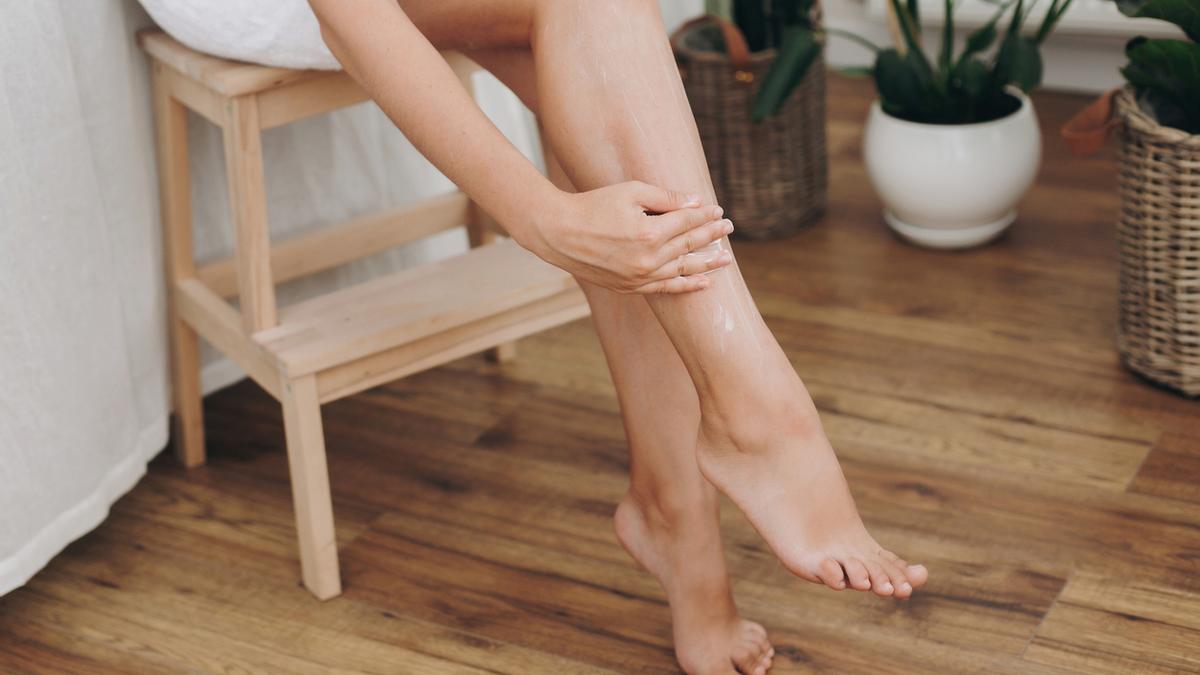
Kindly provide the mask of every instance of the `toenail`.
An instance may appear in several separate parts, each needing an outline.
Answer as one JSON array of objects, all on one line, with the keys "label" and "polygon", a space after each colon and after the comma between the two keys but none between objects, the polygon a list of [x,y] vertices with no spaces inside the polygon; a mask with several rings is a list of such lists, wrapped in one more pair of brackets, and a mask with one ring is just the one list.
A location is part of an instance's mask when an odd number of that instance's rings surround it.
[{"label": "toenail", "polygon": [[905,592],[911,592],[912,588],[910,584],[908,583],[903,583],[901,586],[901,590]]},{"label": "toenail", "polygon": [[893,590],[894,590],[892,584],[890,583],[884,582],[886,583],[882,584],[881,589],[885,592],[889,592]]}]

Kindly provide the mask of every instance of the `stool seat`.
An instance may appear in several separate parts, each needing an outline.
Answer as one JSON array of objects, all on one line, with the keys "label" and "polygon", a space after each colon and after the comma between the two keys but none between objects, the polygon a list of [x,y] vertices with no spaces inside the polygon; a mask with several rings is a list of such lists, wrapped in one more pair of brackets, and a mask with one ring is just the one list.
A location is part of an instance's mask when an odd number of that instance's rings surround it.
[{"label": "stool seat", "polygon": [[174,39],[161,30],[151,29],[138,32],[138,40],[142,49],[155,59],[211,90],[225,96],[236,96],[255,93],[285,84],[323,78],[337,71],[296,70],[228,60],[193,50]]},{"label": "stool seat", "polygon": [[[341,586],[320,404],[488,349],[497,360],[514,359],[517,339],[588,315],[584,294],[569,274],[554,268],[495,232],[495,223],[462,191],[431,197],[390,211],[366,215],[273,243],[269,235],[262,147],[262,130],[369,100],[365,91],[343,71],[294,70],[235,62],[196,52],[158,30],[139,32],[138,42],[151,59],[169,313],[176,453],[187,467],[201,465],[205,459],[199,340],[204,338],[281,402],[297,530],[303,584],[321,600],[338,596]],[[194,257],[187,125],[188,110],[221,127],[235,239],[235,255],[197,267]],[[465,227],[471,248],[460,255],[405,270],[284,307],[276,306],[275,284],[325,270],[452,229]],[[442,52],[466,89],[473,94],[471,76],[479,67],[458,52]],[[237,309],[225,299],[237,296]]]},{"label": "stool seat", "polygon": [[[279,325],[254,334],[253,338],[278,360],[286,375],[293,377],[335,369],[401,344],[411,347],[401,360],[419,364],[430,352],[470,354],[522,335],[588,315],[573,276],[540,260],[508,239],[433,263],[408,269],[282,308],[279,315]],[[318,386],[325,398],[324,375],[318,377]],[[344,395],[344,389],[339,388],[328,393]],[[541,321],[529,323],[533,316],[541,316]],[[366,379],[363,388],[373,385]]]}]

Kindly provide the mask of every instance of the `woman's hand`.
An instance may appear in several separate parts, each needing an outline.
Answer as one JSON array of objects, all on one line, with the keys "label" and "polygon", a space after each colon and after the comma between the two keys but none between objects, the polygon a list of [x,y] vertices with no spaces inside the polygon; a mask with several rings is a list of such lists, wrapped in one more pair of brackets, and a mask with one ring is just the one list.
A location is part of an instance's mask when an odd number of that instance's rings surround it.
[{"label": "woman's hand", "polygon": [[[321,23],[322,36],[339,61],[424,155],[510,233],[522,245],[546,261],[598,286],[626,293],[679,293],[703,289],[711,283],[702,273],[728,265],[733,257],[718,247],[701,250],[733,229],[717,207],[699,207],[699,200],[634,181],[578,194],[565,193],[552,185],[491,123],[463,88],[445,60],[394,1],[348,3],[337,0],[309,0]],[[438,96],[410,96],[413,91],[437,91]]]},{"label": "woman's hand", "polygon": [[546,261],[596,285],[622,293],[683,293],[707,288],[711,282],[703,273],[728,265],[733,259],[731,253],[718,247],[700,251],[733,231],[732,222],[721,219],[722,211],[718,206],[700,206],[700,199],[634,181],[580,193],[560,193],[563,198],[536,220],[535,231],[522,244]]}]

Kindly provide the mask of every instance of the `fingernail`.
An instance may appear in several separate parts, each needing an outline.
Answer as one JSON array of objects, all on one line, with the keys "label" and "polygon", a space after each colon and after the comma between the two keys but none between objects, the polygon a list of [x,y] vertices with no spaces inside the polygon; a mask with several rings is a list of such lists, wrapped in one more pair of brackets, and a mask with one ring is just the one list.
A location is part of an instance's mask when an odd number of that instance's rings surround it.
[{"label": "fingernail", "polygon": [[714,219],[720,218],[723,214],[723,209],[718,206],[714,206],[710,211],[711,217]]},{"label": "fingernail", "polygon": [[684,206],[692,207],[700,205],[701,199],[699,195],[692,194],[687,196],[687,202]]},{"label": "fingernail", "polygon": [[734,230],[734,226],[732,222],[726,219],[725,225],[723,230],[725,234],[731,234]]}]

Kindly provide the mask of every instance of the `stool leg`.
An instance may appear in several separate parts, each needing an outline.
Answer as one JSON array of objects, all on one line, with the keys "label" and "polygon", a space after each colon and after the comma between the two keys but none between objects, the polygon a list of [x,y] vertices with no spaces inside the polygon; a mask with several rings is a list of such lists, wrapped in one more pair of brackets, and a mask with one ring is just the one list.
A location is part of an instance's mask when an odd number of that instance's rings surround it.
[{"label": "stool leg", "polygon": [[172,398],[174,407],[173,434],[176,456],[187,467],[199,466],[205,462],[205,450],[198,336],[178,315],[174,296],[177,282],[195,276],[192,236],[190,177],[188,165],[187,114],[183,105],[171,97],[161,64],[155,63],[153,76],[157,152],[163,234],[163,249],[167,295]]},{"label": "stool leg", "polygon": [[325,600],[341,594],[338,558],[320,407],[315,376],[309,375],[283,383],[282,400],[288,459],[299,544],[303,583],[318,599]]},{"label": "stool leg", "polygon": [[228,186],[236,237],[235,252],[240,307],[246,332],[251,334],[275,326],[278,320],[272,273],[261,140],[257,97],[246,96],[230,100],[223,134]]}]

